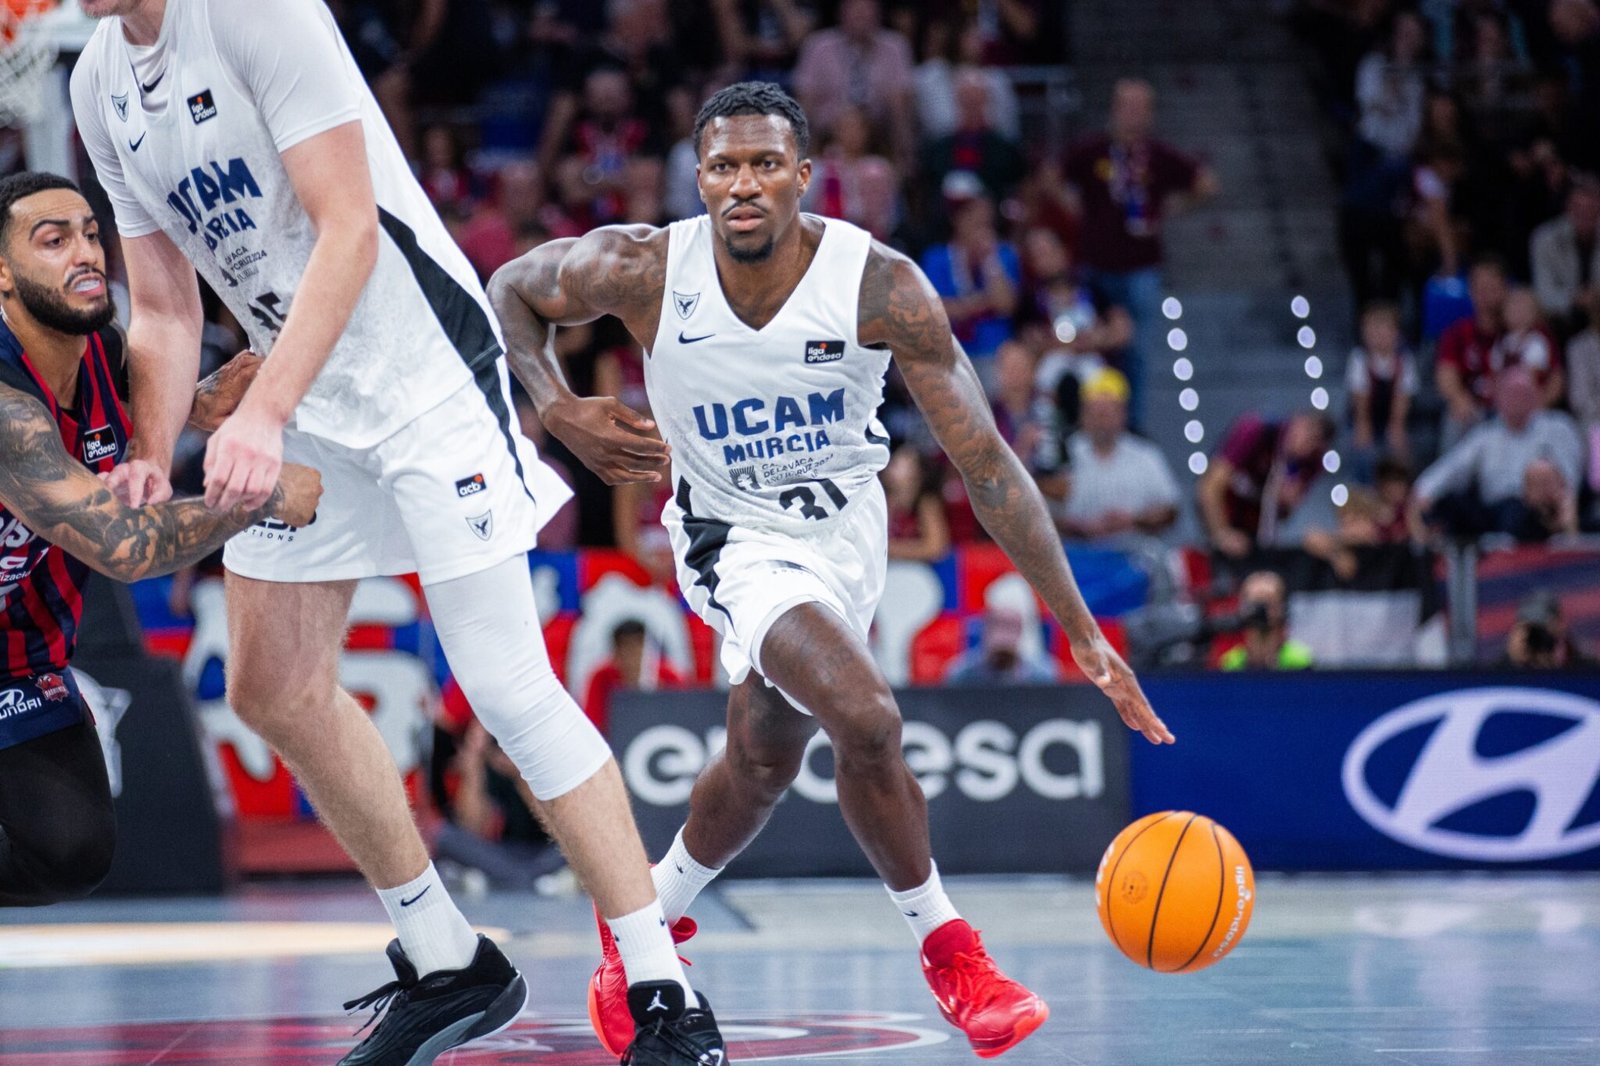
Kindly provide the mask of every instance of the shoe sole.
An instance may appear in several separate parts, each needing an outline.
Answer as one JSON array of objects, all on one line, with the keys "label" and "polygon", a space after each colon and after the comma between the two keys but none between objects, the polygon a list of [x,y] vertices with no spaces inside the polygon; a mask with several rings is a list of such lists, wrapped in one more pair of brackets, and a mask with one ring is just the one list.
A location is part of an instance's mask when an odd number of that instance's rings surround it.
[{"label": "shoe sole", "polygon": [[518,1018],[527,1004],[529,993],[523,977],[519,974],[484,1012],[460,1020],[447,1027],[422,1044],[404,1066],[430,1066],[439,1055],[474,1040],[493,1035],[510,1027]]},{"label": "shoe sole", "polygon": [[592,1027],[599,1043],[609,1054],[620,1056],[626,1048],[626,1044],[621,1048],[614,1048],[607,1039],[605,1033],[605,1028],[602,1021],[598,994],[595,979],[591,978],[588,984],[588,1011]]},{"label": "shoe sole", "polygon": [[1049,1006],[1042,1000],[1036,1000],[1036,1008],[1033,1013],[1020,1021],[1008,1037],[1001,1042],[986,1044],[982,1046],[975,1042],[972,1045],[974,1053],[979,1057],[985,1059],[998,1057],[1016,1046],[1042,1026],[1049,1016]]}]

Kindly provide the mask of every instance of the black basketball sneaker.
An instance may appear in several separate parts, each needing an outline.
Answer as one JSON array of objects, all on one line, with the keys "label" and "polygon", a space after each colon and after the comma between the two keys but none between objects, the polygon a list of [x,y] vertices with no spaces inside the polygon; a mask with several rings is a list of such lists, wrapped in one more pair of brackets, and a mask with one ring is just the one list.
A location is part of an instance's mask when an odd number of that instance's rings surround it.
[{"label": "black basketball sneaker", "polygon": [[723,1066],[728,1061],[723,1041],[708,1003],[701,995],[695,1008],[688,1006],[682,986],[674,981],[634,983],[628,990],[628,1004],[636,1025],[636,1036],[621,1058],[622,1066]]},{"label": "black basketball sneaker", "polygon": [[474,960],[464,969],[433,972],[421,978],[396,939],[386,949],[397,979],[343,1005],[348,1012],[372,1006],[374,1013],[367,1025],[378,1022],[371,1035],[339,1061],[340,1066],[428,1066],[443,1052],[510,1026],[525,1006],[528,993],[523,978],[492,941],[480,935]]}]

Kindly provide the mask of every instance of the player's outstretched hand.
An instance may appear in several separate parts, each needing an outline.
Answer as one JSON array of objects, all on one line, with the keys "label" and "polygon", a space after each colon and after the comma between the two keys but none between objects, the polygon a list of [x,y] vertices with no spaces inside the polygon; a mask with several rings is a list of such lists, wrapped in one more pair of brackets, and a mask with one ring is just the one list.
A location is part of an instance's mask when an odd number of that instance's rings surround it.
[{"label": "player's outstretched hand", "polygon": [[215,431],[227,417],[234,413],[265,359],[253,351],[246,348],[198,383],[187,424],[202,431],[209,432]]},{"label": "player's outstretched hand", "polygon": [[610,485],[661,481],[665,476],[670,457],[669,446],[657,436],[655,423],[612,397],[574,397],[549,406],[544,414],[546,429],[559,439],[590,469]]},{"label": "player's outstretched hand", "polygon": [[1071,647],[1074,659],[1083,673],[1111,699],[1124,722],[1129,728],[1141,733],[1153,744],[1175,743],[1175,738],[1153,709],[1142,690],[1134,673],[1110,644],[1097,632],[1093,640],[1084,645],[1074,642]]},{"label": "player's outstretched hand", "polygon": [[155,465],[143,459],[132,459],[116,466],[110,471],[100,475],[102,481],[122,505],[129,507],[140,507],[165,502],[172,497],[172,487],[165,472]]},{"label": "player's outstretched hand", "polygon": [[282,462],[282,422],[247,405],[225,419],[208,441],[204,462],[206,505],[215,510],[228,510],[238,505],[256,509],[266,503],[279,479]]},{"label": "player's outstretched hand", "polygon": [[322,485],[319,472],[312,468],[287,462],[283,465],[276,485],[282,490],[281,500],[272,507],[272,516],[290,526],[301,527],[310,524],[315,514],[316,508],[322,494]]}]

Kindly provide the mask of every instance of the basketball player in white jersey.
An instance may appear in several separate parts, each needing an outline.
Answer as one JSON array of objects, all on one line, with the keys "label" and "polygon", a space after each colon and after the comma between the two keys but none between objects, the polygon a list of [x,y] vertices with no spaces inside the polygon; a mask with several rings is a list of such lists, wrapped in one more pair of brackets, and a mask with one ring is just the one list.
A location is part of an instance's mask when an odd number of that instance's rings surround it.
[{"label": "basketball player in white jersey", "polygon": [[301,528],[262,523],[226,546],[230,705],[275,748],[384,902],[399,935],[388,951],[397,980],[346,1006],[384,1011],[372,1035],[341,1061],[362,1066],[420,1066],[453,1047],[511,1024],[527,999],[524,980],[491,942],[474,934],[439,880],[411,818],[400,778],[366,713],[337,683],[340,648],[355,582],[364,577],[418,571],[443,650],[473,707],[522,773],[576,870],[620,935],[641,1017],[632,1061],[685,1065],[722,1046],[714,1021],[687,985],[658,904],[618,771],[605,743],[554,677],[542,641],[525,553],[569,492],[513,427],[500,339],[482,289],[418,186],[324,5],[315,0],[81,0],[85,13],[103,19],[72,73],[72,102],[80,133],[115,209],[130,277],[135,460],[116,488],[135,504],[165,496],[172,448],[193,391],[201,327],[197,269],[268,357],[244,399],[208,442],[206,501],[221,508],[262,502],[285,457],[319,469],[327,487],[316,521]]},{"label": "basketball player in white jersey", "polygon": [[[842,814],[921,943],[924,972],[944,1016],[964,1031],[979,1056],[998,1056],[1033,1032],[1048,1016],[1044,1002],[1000,972],[945,894],[930,853],[925,798],[901,755],[899,710],[866,645],[868,628],[884,585],[887,535],[884,498],[875,474],[888,462],[888,438],[875,417],[891,355],[939,440],[962,474],[979,517],[1062,623],[1078,665],[1112,698],[1127,725],[1159,744],[1173,739],[1084,605],[1038,491],[996,429],[980,382],[952,334],[939,298],[915,264],[850,224],[797,212],[811,175],[806,118],[796,103],[773,84],[742,82],[712,96],[695,122],[699,191],[709,213],[668,227],[606,227],[578,239],[550,242],[500,270],[489,287],[513,364],[549,429],[613,483],[659,479],[631,419],[617,416],[614,401],[578,398],[568,389],[552,351],[553,327],[615,315],[647,350],[646,385],[670,453],[674,497],[663,515],[676,555],[679,584],[692,606],[721,636],[721,657],[732,679],[726,749],[696,781],[688,821],[653,875],[678,940],[695,930],[684,913],[700,889],[753,839],[798,771],[807,742],[820,726],[833,742]],[[602,923],[603,961],[590,986],[591,1018],[602,1043],[613,1051],[628,1038],[625,967]]]}]

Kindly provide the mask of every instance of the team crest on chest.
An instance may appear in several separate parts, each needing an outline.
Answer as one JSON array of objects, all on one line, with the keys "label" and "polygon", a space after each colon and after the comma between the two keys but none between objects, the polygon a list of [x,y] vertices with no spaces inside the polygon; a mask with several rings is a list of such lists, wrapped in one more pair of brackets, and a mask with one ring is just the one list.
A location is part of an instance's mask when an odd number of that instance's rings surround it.
[{"label": "team crest on chest", "polygon": [[129,94],[126,93],[122,94],[111,94],[110,98],[113,104],[115,112],[121,121],[126,122],[128,115],[128,108]]},{"label": "team crest on chest", "polygon": [[701,296],[699,292],[687,294],[673,290],[674,307],[680,319],[687,321],[697,308]]}]

